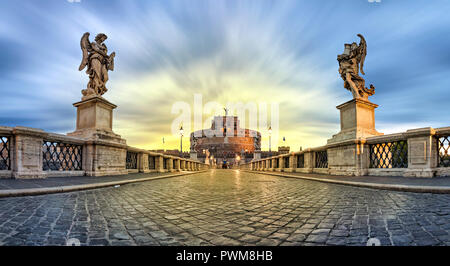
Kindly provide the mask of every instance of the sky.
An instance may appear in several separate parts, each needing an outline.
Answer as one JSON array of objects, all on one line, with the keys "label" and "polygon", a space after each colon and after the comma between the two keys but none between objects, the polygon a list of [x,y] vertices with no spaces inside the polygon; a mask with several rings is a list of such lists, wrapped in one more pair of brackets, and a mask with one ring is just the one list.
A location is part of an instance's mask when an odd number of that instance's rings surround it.
[{"label": "sky", "polygon": [[[81,99],[81,90],[86,87],[88,76],[77,68],[81,61],[80,39],[84,32],[91,32],[91,40],[100,32],[108,35],[106,42],[109,52],[116,51],[115,71],[109,73],[108,91],[103,97],[118,106],[114,114],[114,131],[126,139],[128,145],[146,149],[173,149],[179,147],[179,135],[172,135],[171,124],[180,115],[171,112],[175,102],[185,102],[192,107],[195,93],[201,95],[204,103],[214,101],[224,106],[229,102],[278,104],[279,108],[279,131],[272,141],[272,149],[278,145],[288,145],[293,150],[324,145],[331,136],[339,131],[339,113],[336,106],[351,99],[351,93],[343,88],[343,82],[338,73],[337,55],[343,53],[344,43],[359,42],[358,32],[364,35],[368,45],[368,53],[364,64],[366,84],[374,84],[377,93],[369,99],[380,106],[375,112],[377,130],[386,134],[404,131],[412,128],[449,126],[450,54],[450,0],[383,0],[374,3],[367,0],[265,1],[176,0],[172,1],[116,0],[0,0],[0,126],[27,126],[64,134],[75,130],[76,111],[72,104]],[[254,128],[262,132],[262,150],[268,150],[268,134],[265,128]],[[209,123],[211,115],[223,115],[221,110],[203,115],[203,120]],[[188,150],[189,142],[185,136],[183,149]]]}]

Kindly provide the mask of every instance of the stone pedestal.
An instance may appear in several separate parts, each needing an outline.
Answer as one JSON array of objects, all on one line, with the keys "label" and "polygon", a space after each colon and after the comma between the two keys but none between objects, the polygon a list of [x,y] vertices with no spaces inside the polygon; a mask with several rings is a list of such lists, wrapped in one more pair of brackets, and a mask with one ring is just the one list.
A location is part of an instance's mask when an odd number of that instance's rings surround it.
[{"label": "stone pedestal", "polygon": [[66,135],[84,139],[87,141],[84,150],[83,156],[86,156],[83,160],[84,164],[83,168],[88,176],[95,176],[116,175],[127,174],[126,165],[126,155],[127,149],[126,140],[122,139],[120,135],[114,133],[112,129],[113,119],[113,111],[117,106],[111,103],[102,97],[95,96],[95,97],[84,98],[82,101],[72,104],[77,108],[77,119],[75,131]]},{"label": "stone pedestal", "polygon": [[257,150],[255,152],[254,150],[253,156],[253,160],[257,160],[261,159],[261,151]]},{"label": "stone pedestal", "polygon": [[197,152],[193,151],[191,151],[190,154],[190,159],[193,160],[197,160]]},{"label": "stone pedestal", "polygon": [[365,100],[359,99],[354,99],[347,102],[336,107],[336,108],[340,110],[340,119],[341,131],[328,140],[328,144],[339,142],[352,139],[367,138],[367,137],[383,135],[383,133],[376,132],[375,125],[375,119],[374,110],[379,106],[375,104]]},{"label": "stone pedestal", "polygon": [[121,138],[121,136],[114,133],[112,129],[113,121],[113,111],[117,106],[111,103],[102,97],[95,96],[97,97],[91,97],[73,104],[77,109],[77,119],[75,132],[69,133],[66,135],[92,140],[103,140],[112,141],[125,144],[125,140]]},{"label": "stone pedestal", "polygon": [[370,137],[384,135],[375,129],[375,117],[374,112],[378,105],[362,99],[354,99],[336,107],[340,110],[340,119],[341,131],[337,134],[327,141],[329,149],[327,149],[328,157],[328,166],[330,174],[339,175],[366,175],[368,170],[368,147],[365,143],[366,138]]}]

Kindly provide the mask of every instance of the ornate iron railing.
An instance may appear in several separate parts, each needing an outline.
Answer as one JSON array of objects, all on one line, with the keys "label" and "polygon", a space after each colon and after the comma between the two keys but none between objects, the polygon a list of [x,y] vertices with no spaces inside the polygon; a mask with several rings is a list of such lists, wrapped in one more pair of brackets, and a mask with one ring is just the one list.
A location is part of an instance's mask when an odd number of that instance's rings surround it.
[{"label": "ornate iron railing", "polygon": [[168,158],[164,158],[163,161],[163,169],[168,169],[168,165],[169,159]]},{"label": "ornate iron railing", "polygon": [[399,141],[387,142],[375,144],[370,144],[370,168],[408,168],[408,146],[406,140],[401,140]]},{"label": "ornate iron railing", "polygon": [[304,168],[304,154],[299,154],[301,155],[297,155],[297,168]]},{"label": "ornate iron railing", "polygon": [[437,137],[436,135],[437,142],[438,162],[438,167],[450,167],[450,135],[438,135]]},{"label": "ornate iron railing", "polygon": [[138,153],[129,151],[127,151],[126,158],[126,169],[137,169],[137,161]]},{"label": "ornate iron railing", "polygon": [[148,165],[149,169],[156,169],[155,158],[155,156],[148,155]]},{"label": "ornate iron railing", "polygon": [[269,161],[269,168],[272,168],[272,159],[267,160]]},{"label": "ornate iron railing", "polygon": [[284,164],[284,168],[289,168],[290,167],[290,163],[289,160],[290,162],[290,158],[288,155],[287,157],[283,157]]},{"label": "ornate iron railing", "polygon": [[280,164],[279,163],[279,158],[277,158],[276,157],[275,162],[274,168],[279,168]]},{"label": "ornate iron railing", "polygon": [[69,171],[82,170],[82,145],[71,144],[54,141],[43,141],[43,171]]},{"label": "ornate iron railing", "polygon": [[6,136],[0,136],[0,170],[10,170],[10,137]]},{"label": "ornate iron railing", "polygon": [[176,169],[176,161],[174,158],[172,161],[172,169]]},{"label": "ornate iron railing", "polygon": [[325,150],[323,151],[319,151],[315,153],[315,167],[318,168],[328,168],[328,160],[327,151]]}]

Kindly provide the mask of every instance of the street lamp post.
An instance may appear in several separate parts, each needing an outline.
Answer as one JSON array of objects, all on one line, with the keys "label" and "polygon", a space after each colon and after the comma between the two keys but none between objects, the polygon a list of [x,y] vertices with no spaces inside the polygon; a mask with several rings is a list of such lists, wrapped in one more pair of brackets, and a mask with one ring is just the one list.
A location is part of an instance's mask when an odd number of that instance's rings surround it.
[{"label": "street lamp post", "polygon": [[183,157],[182,144],[183,132],[184,134],[183,126],[181,126],[180,129],[180,145],[181,157]]},{"label": "street lamp post", "polygon": [[271,139],[272,129],[270,125],[268,130],[269,138],[269,157],[271,154]]}]

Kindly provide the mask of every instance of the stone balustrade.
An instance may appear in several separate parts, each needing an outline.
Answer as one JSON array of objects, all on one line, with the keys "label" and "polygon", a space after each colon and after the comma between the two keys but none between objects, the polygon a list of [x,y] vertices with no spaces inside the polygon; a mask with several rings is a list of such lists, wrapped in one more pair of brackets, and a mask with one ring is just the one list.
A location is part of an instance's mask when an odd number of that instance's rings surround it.
[{"label": "stone balustrade", "polygon": [[252,161],[246,164],[242,164],[240,168],[255,171],[268,171],[314,173],[336,175],[354,175],[387,176],[421,177],[450,176],[450,127],[436,129],[428,128],[411,129],[401,133],[383,135],[332,143],[323,146]]},{"label": "stone balustrade", "polygon": [[153,152],[128,146],[122,143],[112,142],[104,139],[94,140],[89,140],[77,137],[51,133],[39,129],[24,127],[8,127],[0,126],[0,178],[43,178],[55,176],[93,176],[116,175],[134,173],[196,171],[207,169],[208,165],[198,161]]}]

